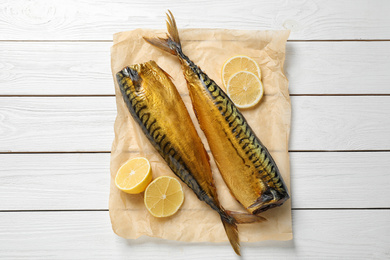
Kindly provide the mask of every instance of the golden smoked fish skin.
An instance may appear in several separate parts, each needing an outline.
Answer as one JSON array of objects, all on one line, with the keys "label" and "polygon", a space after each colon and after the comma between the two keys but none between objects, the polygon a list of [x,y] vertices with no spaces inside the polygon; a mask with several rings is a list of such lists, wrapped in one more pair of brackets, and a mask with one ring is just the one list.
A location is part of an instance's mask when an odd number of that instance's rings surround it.
[{"label": "golden smoked fish skin", "polygon": [[169,12],[167,24],[169,34],[167,39],[157,38],[144,38],[147,42],[178,57],[181,63],[188,87],[194,110],[202,130],[205,134],[218,167],[225,182],[236,199],[251,213],[255,215],[274,207],[282,205],[289,197],[288,191],[277,166],[268,150],[261,142],[249,125],[244,117],[224,91],[182,52],[180,41],[175,20],[171,12]]},{"label": "golden smoked fish skin", "polygon": [[225,211],[219,203],[208,156],[201,141],[185,106],[176,88],[166,73],[152,60],[146,63],[133,65],[125,68],[116,74],[117,80],[124,100],[132,116],[141,128],[144,134],[178,177],[191,188],[200,200],[205,202],[220,215],[221,219],[230,242],[236,253],[240,254],[237,224],[258,222],[265,221],[263,217],[255,217],[246,213],[230,212]]},{"label": "golden smoked fish skin", "polygon": [[194,126],[186,108],[176,88],[165,72],[153,61],[148,62],[127,67],[117,73],[117,80],[125,102],[131,114],[151,143],[167,163],[174,173],[193,190],[200,200],[204,201],[217,211],[221,210],[217,196],[208,156]]}]

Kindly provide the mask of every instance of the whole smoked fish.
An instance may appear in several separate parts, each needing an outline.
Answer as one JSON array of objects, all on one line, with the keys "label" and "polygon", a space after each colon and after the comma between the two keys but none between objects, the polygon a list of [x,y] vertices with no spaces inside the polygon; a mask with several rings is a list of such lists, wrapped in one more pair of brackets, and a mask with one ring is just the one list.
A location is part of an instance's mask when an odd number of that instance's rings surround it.
[{"label": "whole smoked fish", "polygon": [[125,68],[116,74],[117,80],[124,100],[132,116],[148,139],[178,177],[191,188],[200,200],[205,202],[220,215],[221,219],[230,242],[236,253],[240,254],[237,224],[259,222],[266,219],[243,213],[225,211],[219,202],[208,156],[179,93],[167,74],[153,61],[150,61],[145,63],[133,65]]},{"label": "whole smoked fish", "polygon": [[289,197],[288,191],[276,164],[267,149],[253,131],[241,113],[223,90],[183,53],[175,20],[171,12],[169,11],[167,23],[168,34],[166,39],[160,38],[143,38],[149,43],[165,51],[177,56],[181,63],[183,72],[186,79],[194,110],[202,130],[205,134],[216,163],[225,182],[236,199],[251,213],[255,215],[274,207],[282,205]]}]

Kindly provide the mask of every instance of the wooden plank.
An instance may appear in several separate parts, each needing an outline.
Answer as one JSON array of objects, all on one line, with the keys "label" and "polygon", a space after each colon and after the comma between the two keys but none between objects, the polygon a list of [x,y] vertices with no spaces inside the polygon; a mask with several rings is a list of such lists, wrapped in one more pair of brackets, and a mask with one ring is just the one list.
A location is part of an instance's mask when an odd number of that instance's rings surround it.
[{"label": "wooden plank", "polygon": [[114,97],[99,97],[87,98],[83,97],[61,98],[31,98],[0,98],[0,118],[2,118],[0,124],[2,132],[0,139],[0,148],[2,152],[31,151],[110,151],[113,139],[114,132],[113,126],[115,118],[116,110]]},{"label": "wooden plank", "polygon": [[[114,88],[110,65],[110,52],[111,42],[0,42],[0,49],[7,50],[0,52],[0,65],[2,69],[0,73],[0,95],[114,95]],[[390,75],[386,69],[390,67],[390,54],[384,50],[390,49],[390,42],[288,42],[285,68],[291,94],[390,94]]]},{"label": "wooden plank", "polygon": [[292,29],[291,39],[307,40],[316,39],[389,39],[390,25],[390,19],[388,15],[389,3],[383,0],[347,0],[334,2],[314,1],[266,1],[256,2],[248,0],[240,1],[225,0],[209,1],[188,1],[184,3],[178,0],[169,0],[162,2],[152,2],[102,1],[97,2],[92,0],[84,1],[12,1],[3,1],[0,7],[0,12],[4,15],[0,16],[0,40],[110,40],[113,33],[138,28],[163,28],[164,24],[164,13],[169,7],[176,16],[180,28],[205,28],[256,29]]},{"label": "wooden plank", "polygon": [[[0,97],[0,127],[1,131],[0,140],[0,152],[65,151],[110,151],[114,133],[113,126],[116,113],[114,97]],[[305,96],[293,96],[292,101],[292,120],[290,150],[390,150],[389,134],[390,130],[390,96],[340,96],[336,97],[322,96],[311,97]]]},{"label": "wooden plank", "polygon": [[[0,154],[1,167],[0,172],[0,198],[0,210],[75,210],[108,209],[110,173],[109,172],[110,154]],[[390,196],[388,171],[390,167],[389,152],[373,153],[361,152],[349,153],[325,153],[321,152],[313,153],[290,153],[291,169],[291,191],[293,208],[390,208]],[[372,191],[381,196],[371,196]]]},{"label": "wooden plank", "polygon": [[[190,243],[171,241],[145,237],[135,240],[127,240],[117,237],[111,230],[108,212],[2,212],[0,216],[0,258],[11,259],[86,259],[90,258],[99,259],[127,258],[139,259],[238,259],[228,243]],[[270,241],[242,244],[242,254],[245,259],[259,259],[259,255],[265,259],[387,259],[390,254],[388,243],[390,239],[390,210],[372,210],[308,211],[293,211],[294,241]]]},{"label": "wooden plank", "polygon": [[0,154],[1,167],[0,170],[0,198],[0,210],[30,210],[93,209],[108,209],[108,202],[110,183],[110,153],[75,154]]},{"label": "wooden plank", "polygon": [[390,54],[384,50],[390,49],[390,42],[287,42],[285,70],[289,83],[289,89],[291,94],[390,94],[390,76],[386,68],[390,68]]},{"label": "wooden plank", "polygon": [[90,42],[86,43],[78,42],[77,43],[71,42],[62,43],[58,42],[0,42],[0,61],[0,65],[2,68],[0,72],[0,95],[101,95],[114,94],[114,88],[113,79],[111,75],[110,60],[110,48],[113,43],[107,42]]},{"label": "wooden plank", "polygon": [[359,96],[349,97],[342,96],[332,97],[297,97],[292,97],[292,124],[291,131],[290,150],[389,150],[390,146],[390,97],[386,96],[375,96],[363,97]]},{"label": "wooden plank", "polygon": [[[390,184],[389,171],[390,167],[389,152],[339,152],[335,153],[325,152],[299,152],[295,153],[290,153],[291,175],[291,187],[292,204],[294,208],[390,208],[390,192],[387,188]],[[368,194],[373,192],[380,196],[374,198]]]}]

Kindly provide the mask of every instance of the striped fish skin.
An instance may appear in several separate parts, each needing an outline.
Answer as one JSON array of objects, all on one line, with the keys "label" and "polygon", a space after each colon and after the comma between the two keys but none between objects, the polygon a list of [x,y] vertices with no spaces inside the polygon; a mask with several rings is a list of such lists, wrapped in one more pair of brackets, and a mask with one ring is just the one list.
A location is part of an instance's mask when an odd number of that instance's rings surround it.
[{"label": "striped fish skin", "polygon": [[124,100],[132,116],[141,128],[144,134],[178,177],[191,188],[200,200],[204,201],[212,208],[228,220],[233,222],[233,219],[225,214],[221,208],[218,199],[209,161],[209,158],[199,137],[180,95],[167,74],[153,61],[128,67],[117,73],[116,77]]},{"label": "striped fish skin", "polygon": [[277,166],[270,153],[253,131],[242,114],[222,89],[183,53],[175,20],[171,12],[167,16],[168,39],[156,38],[143,38],[149,43],[169,53],[177,56],[181,63],[183,72],[186,79],[194,110],[201,128],[205,134],[215,161],[225,182],[234,196],[249,212],[256,215],[271,208],[282,205],[290,196]]},{"label": "striped fish skin", "polygon": [[183,69],[185,77],[188,82],[188,86],[192,102],[200,125],[205,134],[218,167],[225,182],[235,197],[250,213],[257,214],[274,207],[282,205],[289,197],[288,191],[277,166],[270,153],[253,131],[242,114],[223,90],[212,80],[197,66],[184,55],[181,55]]},{"label": "striped fish skin", "polygon": [[116,75],[118,84],[125,102],[132,116],[141,128],[144,134],[178,177],[191,188],[200,200],[205,202],[220,215],[227,236],[235,252],[240,256],[240,247],[237,224],[264,222],[266,218],[245,213],[229,211],[225,211],[219,202],[216,189],[212,175],[209,159],[186,108],[176,88],[166,73],[153,61],[126,67]]}]

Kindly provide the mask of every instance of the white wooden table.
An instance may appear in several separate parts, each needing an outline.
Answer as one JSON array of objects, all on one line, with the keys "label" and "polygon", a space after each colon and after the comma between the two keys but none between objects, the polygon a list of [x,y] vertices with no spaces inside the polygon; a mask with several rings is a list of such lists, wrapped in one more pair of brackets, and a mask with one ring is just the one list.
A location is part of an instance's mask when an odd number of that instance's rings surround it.
[{"label": "white wooden table", "polygon": [[243,259],[390,259],[390,2],[385,0],[301,1],[235,1],[231,0],[205,1],[154,1],[147,3],[128,1],[52,1],[2,0],[0,4],[0,259],[237,259],[228,243],[184,243],[147,238],[126,241],[112,233],[108,212],[110,146],[113,139],[113,122],[116,113],[113,82],[110,72],[110,49],[113,33],[138,28],[163,28],[164,13],[170,7],[182,28],[287,29],[293,30],[288,43],[285,70],[289,80],[293,112],[290,148],[291,166],[294,240],[285,242],[243,243]]}]

